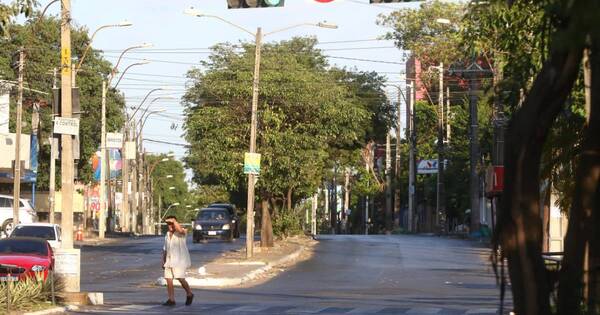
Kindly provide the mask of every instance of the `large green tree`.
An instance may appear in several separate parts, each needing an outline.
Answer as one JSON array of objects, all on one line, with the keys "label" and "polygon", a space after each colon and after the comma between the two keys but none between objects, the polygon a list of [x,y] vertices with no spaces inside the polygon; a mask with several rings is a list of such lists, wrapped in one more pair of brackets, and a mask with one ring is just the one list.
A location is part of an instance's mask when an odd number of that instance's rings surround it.
[{"label": "large green tree", "polygon": [[[372,109],[374,96],[360,90],[372,84],[367,78],[373,78],[373,74],[353,75],[329,67],[324,57],[315,46],[315,40],[308,38],[297,38],[287,41],[264,45],[261,66],[261,78],[259,99],[258,150],[262,155],[262,168],[256,189],[263,209],[263,217],[270,214],[267,208],[277,208],[277,200],[291,200],[292,196],[297,200],[313,194],[332,165],[331,160],[342,149],[357,150],[378,126],[372,122],[388,118],[382,113],[377,113]],[[244,44],[240,47],[224,44],[213,47],[213,53],[204,65],[204,70],[194,69],[189,72],[189,76],[194,82],[185,97],[187,106],[186,137],[192,145],[186,160],[187,165],[194,170],[194,180],[200,185],[221,185],[232,191],[245,191],[246,178],[242,171],[243,154],[248,149],[254,54],[254,45]]]},{"label": "large green tree", "polygon": [[[59,77],[53,77],[53,69],[60,69],[60,21],[55,17],[43,17],[35,16],[21,25],[12,23],[7,26],[8,37],[0,40],[0,78],[14,82],[18,74],[12,63],[15,54],[23,47],[25,54],[24,79],[26,88],[49,93],[49,96],[28,90],[24,91],[24,133],[32,132],[31,123],[32,103],[36,102],[42,105],[40,111],[40,148],[38,178],[37,184],[40,189],[48,189],[48,182],[50,151],[48,140],[52,131],[52,89],[54,81],[60,87]],[[97,52],[90,50],[77,77],[77,85],[80,91],[81,116],[80,129],[80,157],[78,165],[78,178],[85,182],[92,181],[93,172],[89,158],[99,149],[100,139],[100,127],[98,123],[101,119],[101,78],[111,72],[112,65]],[[107,100],[107,128],[108,132],[119,130],[123,123],[124,98],[114,89],[109,89]],[[75,26],[72,30],[72,54],[74,58],[80,58],[90,41],[87,28]],[[60,163],[57,163],[57,185],[60,185]],[[11,101],[13,109],[16,98],[12,96]],[[15,120],[12,116],[11,129],[15,126]]]}]

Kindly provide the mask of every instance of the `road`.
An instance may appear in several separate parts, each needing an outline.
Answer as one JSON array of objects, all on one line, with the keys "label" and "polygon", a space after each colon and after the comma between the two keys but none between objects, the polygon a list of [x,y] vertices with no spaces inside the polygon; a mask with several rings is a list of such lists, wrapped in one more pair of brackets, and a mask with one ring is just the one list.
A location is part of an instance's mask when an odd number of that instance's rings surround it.
[{"label": "road", "polygon": [[[166,313],[197,314],[449,314],[496,314],[499,303],[499,294],[488,258],[490,252],[475,242],[435,237],[398,235],[390,236],[341,236],[320,236],[313,258],[299,264],[269,281],[252,287],[231,289],[195,289],[195,304],[189,307],[183,305],[184,291],[178,290],[178,305],[171,310],[158,305],[165,299],[165,289],[150,285],[161,273],[159,260],[162,238],[139,239],[108,246],[87,247],[82,250],[82,290],[105,292],[105,306],[82,311],[88,314],[162,314]],[[210,243],[206,245],[191,245],[193,265],[197,266],[222,252],[242,246],[243,240],[233,244],[223,243]]]}]

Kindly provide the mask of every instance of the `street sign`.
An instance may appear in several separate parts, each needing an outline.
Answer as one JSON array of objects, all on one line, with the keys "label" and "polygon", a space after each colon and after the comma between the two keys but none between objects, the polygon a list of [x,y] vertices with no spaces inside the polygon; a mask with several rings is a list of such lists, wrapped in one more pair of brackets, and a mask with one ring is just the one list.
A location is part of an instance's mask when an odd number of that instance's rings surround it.
[{"label": "street sign", "polygon": [[106,136],[106,147],[108,148],[121,149],[123,144],[123,134],[121,133],[107,133]]},{"label": "street sign", "polygon": [[125,145],[125,155],[127,160],[132,160],[136,158],[136,143],[133,141],[127,141]]},{"label": "street sign", "polygon": [[255,153],[245,153],[244,160],[244,173],[247,174],[254,174],[256,175],[260,173],[260,168],[261,154]]},{"label": "street sign", "polygon": [[77,136],[79,133],[79,119],[75,118],[55,117],[54,120],[54,133],[59,134],[67,134]]},{"label": "street sign", "polygon": [[420,174],[437,174],[438,170],[438,161],[436,160],[420,160],[417,166],[417,173]]}]

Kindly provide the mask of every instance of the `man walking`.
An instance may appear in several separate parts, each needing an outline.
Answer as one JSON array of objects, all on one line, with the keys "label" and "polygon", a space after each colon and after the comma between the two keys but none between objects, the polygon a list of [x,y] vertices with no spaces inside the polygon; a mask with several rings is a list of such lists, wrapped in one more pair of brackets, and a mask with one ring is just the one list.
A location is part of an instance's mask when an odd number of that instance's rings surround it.
[{"label": "man walking", "polygon": [[165,237],[165,243],[163,249],[163,261],[164,277],[167,283],[168,299],[163,305],[166,306],[175,306],[174,288],[173,279],[177,279],[185,290],[187,294],[185,305],[191,305],[194,296],[189,285],[185,279],[186,270],[191,264],[190,258],[186,243],[186,231],[178,222],[175,216],[168,216],[165,221],[168,227],[168,231]]}]

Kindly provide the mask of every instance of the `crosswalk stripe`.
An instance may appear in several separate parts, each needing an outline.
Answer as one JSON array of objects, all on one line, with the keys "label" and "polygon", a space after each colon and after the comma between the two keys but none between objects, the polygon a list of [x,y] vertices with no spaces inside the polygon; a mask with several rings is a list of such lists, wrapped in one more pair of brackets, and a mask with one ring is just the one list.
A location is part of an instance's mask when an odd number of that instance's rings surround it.
[{"label": "crosswalk stripe", "polygon": [[287,313],[292,314],[304,313],[307,314],[316,314],[328,308],[326,307],[298,307],[289,310],[285,312]]},{"label": "crosswalk stripe", "polygon": [[410,314],[418,314],[422,315],[429,314],[437,314],[443,309],[439,308],[410,308],[406,313],[407,315]]},{"label": "crosswalk stripe", "polygon": [[375,314],[385,309],[382,307],[366,307],[364,308],[356,308],[353,310],[347,313],[348,314]]},{"label": "crosswalk stripe", "polygon": [[245,305],[247,306],[243,306],[232,309],[227,312],[231,312],[234,313],[245,312],[260,312],[265,310],[269,308],[269,306],[251,305]]}]

